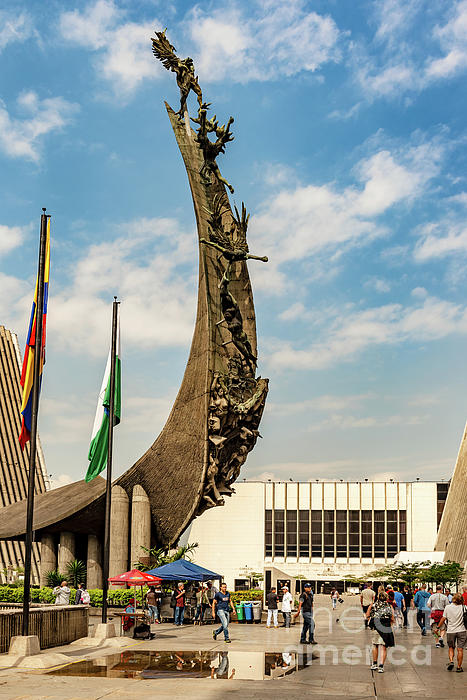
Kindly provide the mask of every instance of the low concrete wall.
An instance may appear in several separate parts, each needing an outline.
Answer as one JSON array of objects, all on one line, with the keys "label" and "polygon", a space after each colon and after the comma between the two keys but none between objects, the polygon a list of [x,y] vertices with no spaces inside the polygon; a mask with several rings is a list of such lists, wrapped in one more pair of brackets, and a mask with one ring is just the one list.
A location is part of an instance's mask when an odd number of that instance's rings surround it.
[{"label": "low concrete wall", "polygon": [[[49,648],[69,643],[77,639],[88,636],[88,619],[89,611],[86,606],[59,606],[51,605],[49,606],[34,607],[30,609],[29,626],[29,634],[38,636],[41,649]],[[17,609],[14,604],[7,604],[9,609],[0,609],[0,653],[8,652],[11,637],[22,634],[22,609]]]}]

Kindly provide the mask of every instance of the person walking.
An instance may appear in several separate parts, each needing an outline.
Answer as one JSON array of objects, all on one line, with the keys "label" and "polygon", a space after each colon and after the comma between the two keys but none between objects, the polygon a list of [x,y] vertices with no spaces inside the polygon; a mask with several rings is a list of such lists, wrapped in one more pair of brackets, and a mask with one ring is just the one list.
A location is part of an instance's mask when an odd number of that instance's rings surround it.
[{"label": "person walking", "polygon": [[284,622],[283,623],[283,627],[290,628],[292,608],[293,606],[293,598],[286,585],[282,587],[283,595],[281,606],[282,613]]},{"label": "person walking", "polygon": [[227,585],[223,582],[221,585],[221,590],[214,595],[212,606],[212,610],[213,620],[216,616],[216,612],[221,624],[218,629],[212,631],[213,639],[217,640],[217,635],[223,631],[224,635],[224,639],[226,643],[230,643],[228,627],[230,619],[230,612],[234,613],[235,611],[231,602],[231,598],[230,594],[227,590]]},{"label": "person walking", "polygon": [[181,626],[183,625],[184,617],[185,606],[186,594],[183,583],[178,583],[178,591],[175,592],[175,602],[174,621],[175,625]]},{"label": "person walking", "polygon": [[79,583],[76,590],[75,597],[75,605],[78,605],[82,603],[82,599],[83,589],[84,587],[82,583]]},{"label": "person walking", "polygon": [[194,620],[194,624],[198,624],[200,625],[204,623],[204,615],[205,611],[209,605],[209,601],[208,596],[207,589],[202,583],[201,585],[196,593],[196,611]]},{"label": "person walking", "polygon": [[272,587],[269,594],[267,596],[268,615],[267,616],[267,628],[271,628],[271,620],[273,620],[275,628],[278,628],[278,598],[276,588]]},{"label": "person walking", "polygon": [[332,605],[332,609],[335,610],[337,606],[337,602],[339,597],[339,593],[335,587],[333,587],[330,594]]},{"label": "person walking", "polygon": [[441,625],[439,623],[443,616],[444,610],[449,603],[447,596],[443,592],[443,585],[436,585],[436,592],[428,598],[427,605],[431,610],[430,619],[432,633],[436,640],[436,647],[444,647],[444,637],[446,630],[445,624]]},{"label": "person walking", "polygon": [[405,607],[405,601],[403,593],[399,590],[394,590],[394,596],[395,608],[394,608],[396,627],[402,627],[406,618],[404,617]]},{"label": "person walking", "polygon": [[454,667],[454,652],[457,645],[457,665],[456,672],[463,672],[462,664],[464,647],[467,642],[467,628],[464,621],[464,615],[465,607],[463,603],[463,596],[459,593],[454,593],[452,602],[444,608],[443,615],[439,623],[440,628],[446,621],[447,625],[447,638],[449,661],[447,668],[448,671],[452,671]]},{"label": "person walking", "polygon": [[150,586],[148,591],[145,596],[149,614],[150,623],[157,623],[158,621],[159,613],[157,605],[157,598],[155,588],[154,586]]},{"label": "person walking", "polygon": [[372,587],[372,583],[368,582],[365,586],[361,593],[360,597],[360,601],[364,618],[365,628],[368,628],[368,620],[367,613],[370,606],[374,603],[375,599],[375,593]]},{"label": "person walking", "polygon": [[387,655],[387,648],[395,646],[394,637],[392,630],[392,626],[395,621],[394,610],[392,606],[389,602],[387,593],[383,591],[378,593],[376,601],[370,605],[367,611],[367,618],[369,626],[372,630],[372,664],[369,670],[376,670],[380,673],[384,673],[384,665]]},{"label": "person walking", "polygon": [[463,586],[462,592],[462,596],[464,605],[467,605],[467,586]]},{"label": "person walking", "polygon": [[414,603],[417,609],[417,623],[420,627],[422,636],[426,636],[426,630],[428,617],[430,613],[430,610],[427,606],[427,602],[430,596],[426,589],[426,584],[422,584],[421,588],[415,593],[414,599]]},{"label": "person walking", "polygon": [[445,594],[448,599],[448,603],[451,603],[453,597],[449,588],[446,588],[445,590]]},{"label": "person walking", "polygon": [[413,594],[409,589],[407,585],[404,585],[403,590],[404,602],[405,604],[403,610],[403,618],[404,622],[403,624],[404,628],[408,628],[408,610],[413,607]]},{"label": "person walking", "polygon": [[[313,617],[313,595],[311,591],[311,584],[306,583],[304,587],[304,591],[299,600],[299,606],[297,612],[294,616],[294,619],[297,619],[301,612],[303,619],[303,624],[301,632],[300,643],[303,644],[316,644],[314,637],[314,633],[315,623]],[[307,633],[309,638],[307,641]]]},{"label": "person walking", "polygon": [[53,593],[56,597],[55,601],[55,605],[69,605],[71,591],[67,584],[67,580],[63,580],[59,586],[54,587]]}]

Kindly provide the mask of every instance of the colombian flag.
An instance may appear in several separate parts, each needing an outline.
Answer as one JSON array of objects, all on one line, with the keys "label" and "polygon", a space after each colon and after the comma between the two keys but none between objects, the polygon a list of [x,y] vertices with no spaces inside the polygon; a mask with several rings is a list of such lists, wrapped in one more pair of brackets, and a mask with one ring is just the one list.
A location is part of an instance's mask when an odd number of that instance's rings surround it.
[{"label": "colombian flag", "polygon": [[[20,384],[23,388],[23,393],[21,410],[22,418],[22,426],[19,440],[22,450],[30,439],[32,402],[32,392],[34,373],[34,364],[37,308],[38,284],[37,279],[28,332],[23,362]],[[46,323],[49,279],[50,259],[50,218],[47,218],[46,255],[45,259],[44,282],[44,300],[42,322],[42,355],[40,365],[40,385],[42,378],[42,372],[45,361]]]}]

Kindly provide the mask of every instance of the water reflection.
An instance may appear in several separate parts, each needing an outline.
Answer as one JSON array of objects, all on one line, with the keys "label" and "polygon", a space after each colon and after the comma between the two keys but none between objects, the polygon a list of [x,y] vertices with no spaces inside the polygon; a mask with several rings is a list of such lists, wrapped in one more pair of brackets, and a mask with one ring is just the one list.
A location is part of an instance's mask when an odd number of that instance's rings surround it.
[{"label": "water reflection", "polygon": [[51,672],[52,675],[69,676],[85,676],[139,679],[176,678],[184,677],[195,678],[205,678],[229,680],[234,678],[255,680],[274,679],[297,672],[311,662],[311,655],[285,652],[281,653],[273,653],[238,651],[129,651],[113,654],[96,659],[77,662]]}]

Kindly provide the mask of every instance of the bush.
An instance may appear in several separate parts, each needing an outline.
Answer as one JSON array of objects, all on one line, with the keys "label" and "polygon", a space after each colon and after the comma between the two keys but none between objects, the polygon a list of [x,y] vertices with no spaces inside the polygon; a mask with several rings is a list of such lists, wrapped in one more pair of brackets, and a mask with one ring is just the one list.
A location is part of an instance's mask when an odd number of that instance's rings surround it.
[{"label": "bush", "polygon": [[66,580],[66,576],[57,570],[52,570],[46,573],[46,578],[48,587],[53,588],[56,586],[60,585],[63,580]]},{"label": "bush", "polygon": [[242,601],[263,600],[263,591],[255,589],[256,590],[243,591],[239,591],[231,593],[231,599],[233,604],[237,604]]}]

